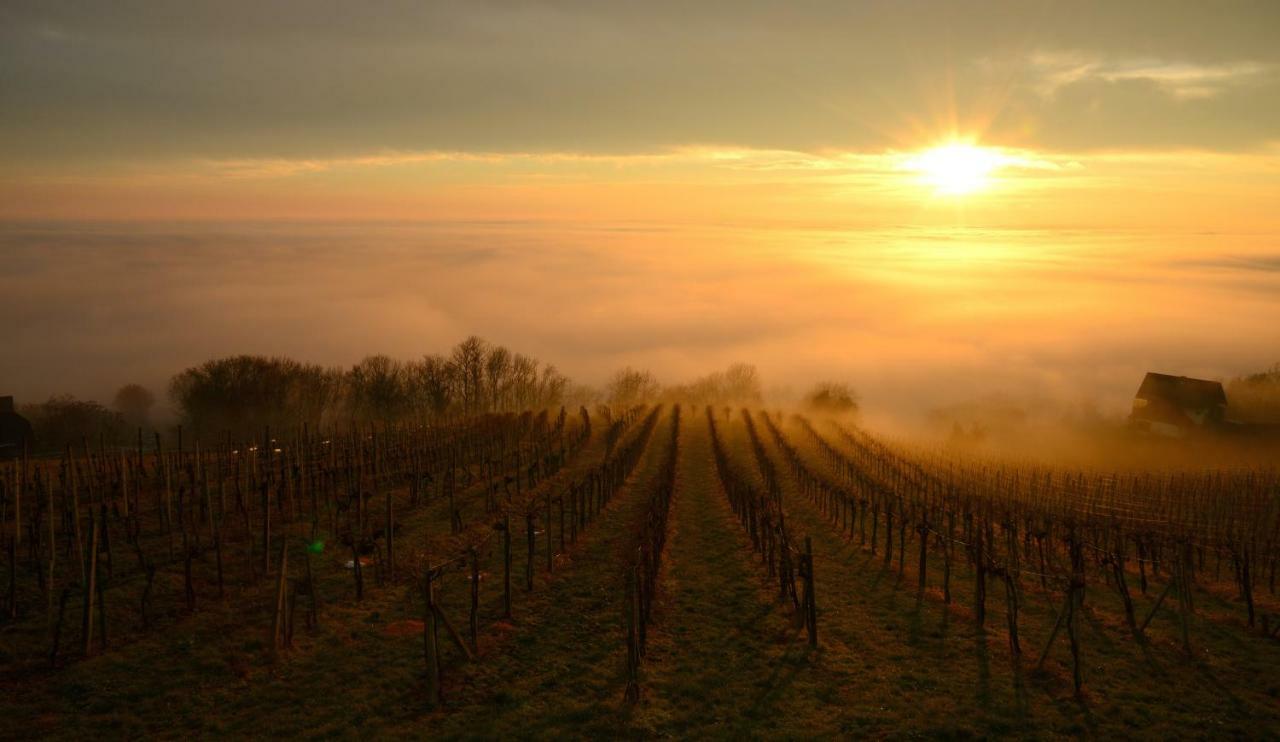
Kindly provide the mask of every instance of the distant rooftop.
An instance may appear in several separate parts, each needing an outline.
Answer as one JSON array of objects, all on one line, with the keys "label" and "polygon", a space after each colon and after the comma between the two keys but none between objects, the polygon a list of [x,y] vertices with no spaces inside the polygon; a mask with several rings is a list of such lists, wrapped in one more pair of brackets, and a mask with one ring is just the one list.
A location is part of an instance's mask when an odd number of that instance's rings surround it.
[{"label": "distant rooftop", "polygon": [[1135,397],[1151,402],[1164,401],[1185,409],[1205,409],[1228,403],[1221,382],[1158,373],[1147,372]]}]

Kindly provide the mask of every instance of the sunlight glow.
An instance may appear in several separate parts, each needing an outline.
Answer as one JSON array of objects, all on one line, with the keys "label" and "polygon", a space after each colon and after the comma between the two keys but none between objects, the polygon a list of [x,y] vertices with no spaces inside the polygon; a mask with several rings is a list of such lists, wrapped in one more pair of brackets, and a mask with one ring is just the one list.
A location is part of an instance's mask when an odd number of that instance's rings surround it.
[{"label": "sunlight glow", "polygon": [[930,149],[910,158],[905,164],[906,169],[920,174],[922,182],[932,187],[937,194],[948,195],[965,195],[981,190],[989,184],[991,174],[1004,164],[1004,158],[996,151],[961,142],[955,142]]}]

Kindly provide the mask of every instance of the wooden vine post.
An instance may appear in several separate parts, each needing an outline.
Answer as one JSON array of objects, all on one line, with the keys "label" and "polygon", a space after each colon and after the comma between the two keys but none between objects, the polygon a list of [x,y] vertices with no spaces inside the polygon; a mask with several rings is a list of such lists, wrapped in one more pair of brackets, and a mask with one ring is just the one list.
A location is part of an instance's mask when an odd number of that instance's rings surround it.
[{"label": "wooden vine post", "polygon": [[424,656],[426,668],[426,691],[428,708],[435,708],[440,702],[440,669],[434,587],[434,573],[428,564],[425,575],[424,596]]},{"label": "wooden vine post", "polygon": [[282,647],[288,608],[286,593],[287,593],[288,567],[288,538],[281,540],[281,552],[279,573],[277,583],[271,642],[271,657],[273,661],[279,659],[279,652]]},{"label": "wooden vine post", "polygon": [[82,625],[83,651],[84,656],[89,656],[92,648],[94,611],[97,594],[97,557],[99,537],[99,527],[98,520],[90,510],[90,544],[89,563],[87,572],[88,576],[84,586],[83,601],[84,608]]},{"label": "wooden vine post", "polygon": [[480,576],[478,550],[474,547],[470,547],[469,552],[471,572],[470,594],[469,629],[469,640],[473,652],[478,652],[479,602],[479,586]]},{"label": "wooden vine post", "polygon": [[640,655],[638,634],[640,617],[640,608],[637,582],[639,567],[634,565],[626,571],[626,589],[624,610],[626,614],[627,638],[627,683],[625,691],[625,700],[629,703],[637,703],[640,697],[639,676]]},{"label": "wooden vine post", "polygon": [[533,591],[533,585],[534,566],[535,552],[535,518],[531,510],[526,515],[526,529],[527,553],[525,573],[526,581],[526,591]]},{"label": "wooden vine post", "polygon": [[511,548],[511,533],[509,516],[504,516],[504,520],[500,526],[502,532],[503,544],[504,582],[503,613],[504,618],[509,620],[512,616],[511,593],[511,567],[512,563]]},{"label": "wooden vine post", "polygon": [[805,561],[807,572],[805,586],[806,625],[810,647],[817,647],[817,621],[814,579],[814,566],[811,537],[805,536]]}]

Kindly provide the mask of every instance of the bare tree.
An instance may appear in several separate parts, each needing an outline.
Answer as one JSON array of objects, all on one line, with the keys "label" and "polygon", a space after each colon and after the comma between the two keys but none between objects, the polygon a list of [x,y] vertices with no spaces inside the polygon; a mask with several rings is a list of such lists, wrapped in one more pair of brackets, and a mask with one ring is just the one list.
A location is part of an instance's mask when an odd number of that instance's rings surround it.
[{"label": "bare tree", "polygon": [[859,407],[858,396],[851,386],[846,383],[827,381],[818,383],[805,397],[805,404],[812,409],[824,412],[837,413],[856,413]]},{"label": "bare tree", "polygon": [[455,401],[458,382],[456,377],[454,365],[442,356],[428,354],[410,368],[411,381],[416,399],[423,412],[432,417],[440,417],[448,413]]},{"label": "bare tree", "polygon": [[122,418],[125,424],[130,427],[148,427],[150,422],[150,412],[155,403],[155,396],[143,386],[135,383],[130,383],[121,387],[115,394],[112,407]]},{"label": "bare tree", "polygon": [[511,354],[504,346],[491,346],[485,361],[485,370],[489,409],[496,411],[505,409],[506,405],[505,397],[510,385],[510,373],[512,365]]},{"label": "bare tree", "polygon": [[535,406],[551,408],[560,406],[564,398],[564,394],[569,382],[568,378],[561,374],[554,365],[548,364],[543,369],[541,381],[539,383],[538,396]]},{"label": "bare tree", "polygon": [[538,376],[538,361],[516,352],[512,361],[511,379],[513,404],[517,409],[525,409],[533,407],[537,398]]},{"label": "bare tree", "polygon": [[242,355],[211,360],[175,375],[170,383],[169,394],[184,422],[198,432],[255,431],[266,425],[276,427],[297,425],[304,422],[317,423],[326,406],[331,402],[338,378],[334,373],[312,364],[303,364],[287,358]]},{"label": "bare tree", "polygon": [[724,383],[723,394],[725,402],[736,404],[759,404],[763,397],[762,388],[758,372],[754,365],[739,362],[730,365],[724,374],[723,379]]},{"label": "bare tree", "polygon": [[409,408],[409,398],[405,382],[405,374],[402,364],[384,355],[368,356],[350,370],[348,377],[352,402],[356,412],[370,419],[395,419],[405,416]]},{"label": "bare tree", "polygon": [[661,386],[649,370],[638,370],[628,366],[616,372],[607,386],[606,396],[610,405],[630,405],[655,399],[661,391]]},{"label": "bare tree", "polygon": [[487,347],[487,343],[479,337],[473,335],[459,343],[453,350],[451,359],[458,377],[458,389],[462,408],[465,414],[474,414],[482,411],[484,369]]}]

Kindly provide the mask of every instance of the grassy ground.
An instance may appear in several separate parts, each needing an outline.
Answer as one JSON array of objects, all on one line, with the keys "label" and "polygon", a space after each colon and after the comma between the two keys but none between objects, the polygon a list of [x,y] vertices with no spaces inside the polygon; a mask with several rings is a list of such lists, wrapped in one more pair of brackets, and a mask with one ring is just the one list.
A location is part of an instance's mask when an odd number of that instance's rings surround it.
[{"label": "grassy ground", "polygon": [[[763,424],[757,427],[782,480],[785,507],[793,535],[813,537],[821,645],[811,650],[776,596],[717,482],[705,416],[700,410],[684,410],[670,528],[638,705],[624,703],[623,552],[661,468],[671,416],[664,413],[633,476],[586,531],[545,571],[545,534],[537,537],[534,590],[524,590],[524,532],[514,541],[514,617],[501,621],[499,575],[483,575],[480,659],[468,664],[445,642],[442,709],[425,706],[420,589],[415,584],[371,585],[363,602],[353,601],[350,573],[326,554],[322,622],[314,632],[299,627],[295,647],[276,665],[266,660],[270,589],[257,586],[231,601],[202,600],[197,612],[101,656],[5,682],[0,701],[0,737],[162,737],[218,736],[515,738],[935,736],[1280,737],[1280,644],[1249,634],[1227,618],[1238,610],[1229,597],[1198,596],[1194,658],[1182,658],[1172,617],[1156,618],[1150,647],[1128,638],[1116,600],[1102,588],[1090,590],[1082,635],[1086,660],[1084,699],[1073,696],[1065,643],[1058,645],[1043,674],[1032,671],[1060,598],[1027,584],[1022,627],[1024,657],[1009,654],[1001,589],[991,588],[987,630],[977,631],[969,609],[973,577],[957,561],[950,608],[940,600],[938,556],[930,556],[930,589],[920,596],[915,589],[916,552],[909,547],[903,577],[855,541],[849,543],[800,491]],[[759,475],[740,416],[721,427],[730,456],[741,471]],[[464,633],[466,576],[448,574],[442,584],[441,604]],[[812,468],[823,466],[798,428],[782,426]],[[441,520],[427,515],[404,524],[406,538],[425,537]],[[566,478],[599,458],[595,440],[572,463]]]},{"label": "grassy ground", "polygon": [[[1194,629],[1196,655],[1189,660],[1179,653],[1175,620],[1168,614],[1152,625],[1150,646],[1144,647],[1128,637],[1117,597],[1098,585],[1090,592],[1082,628],[1085,662],[1085,698],[1073,697],[1067,647],[1061,636],[1043,673],[1032,672],[1047,639],[1062,597],[1027,584],[1020,626],[1023,657],[1016,660],[1009,650],[1001,588],[994,583],[989,587],[987,628],[977,631],[971,614],[973,574],[957,563],[953,576],[953,606],[942,605],[938,554],[933,555],[931,588],[922,595],[916,590],[917,561],[914,542],[907,550],[906,568],[899,574],[896,552],[891,570],[855,542],[849,544],[800,492],[772,438],[762,432],[762,440],[782,479],[787,513],[794,533],[813,536],[818,590],[819,622],[825,648],[844,645],[844,658],[863,667],[857,678],[859,705],[877,720],[866,731],[894,730],[928,735],[1061,734],[1182,736],[1187,735],[1275,736],[1280,730],[1277,685],[1269,669],[1280,657],[1277,643],[1244,633],[1240,627],[1201,620]],[[744,471],[753,462],[744,426],[737,419],[730,429],[731,448]],[[1223,606],[1201,600],[1201,613],[1214,616]],[[803,433],[793,428],[789,440],[801,442]],[[807,462],[816,469],[819,459],[815,454]]]},{"label": "grassy ground", "polygon": [[734,737],[761,733],[809,736],[840,731],[833,717],[822,712],[824,706],[841,703],[841,679],[809,652],[781,606],[767,589],[763,567],[753,557],[747,537],[734,518],[716,477],[707,424],[703,414],[687,414],[682,440],[666,567],[660,579],[662,592],[645,667],[643,699],[635,719],[635,731],[656,735]]},{"label": "grassy ground", "polygon": [[[112,568],[102,570],[111,646],[116,651],[154,632],[183,631],[182,624],[195,620],[203,632],[240,634],[247,621],[274,605],[275,580],[265,573],[256,495],[245,495],[252,522],[246,524],[233,506],[233,494],[226,492],[228,515],[224,524],[224,592],[218,597],[216,555],[202,518],[197,529],[203,537],[192,563],[194,610],[189,610],[184,599],[184,575],[180,538],[166,539],[156,519],[145,519],[140,549],[157,570],[148,608],[149,625],[144,626],[139,608],[146,584],[135,550],[128,546],[120,523],[113,523],[109,538],[114,544]],[[34,570],[24,561],[19,567],[20,604],[24,609],[16,622],[4,625],[0,640],[0,684],[46,669],[51,635],[43,607],[45,599]],[[401,579],[412,571],[413,562],[428,550],[437,555],[464,537],[450,534],[449,499],[438,492],[425,494],[424,501],[412,506],[407,487],[392,489]],[[310,559],[321,597],[332,604],[355,600],[354,574],[346,567],[353,555],[330,527],[330,509],[321,507],[318,536],[327,543],[323,553]],[[276,510],[272,526],[271,571],[278,565],[280,537],[289,539],[294,577],[302,573],[303,543],[311,541],[312,524],[306,516],[287,523]],[[490,526],[484,510],[487,481],[482,477],[468,486],[459,485],[455,498],[464,528],[473,532]],[[59,662],[76,662],[79,654],[81,595],[73,589],[67,607]],[[603,436],[597,435],[584,446],[570,452],[569,466],[548,480],[553,489],[565,476],[597,461],[603,452]],[[60,589],[78,579],[74,555],[58,550],[56,586]],[[371,528],[380,528],[383,522],[384,500],[379,496],[369,498]],[[371,594],[383,587],[375,565],[365,568],[365,590]],[[349,526],[350,512],[335,516],[341,531]],[[222,632],[210,627],[221,616],[226,618]],[[534,433],[527,432],[523,442],[527,449]],[[498,481],[511,469],[494,472]],[[577,420],[570,420],[569,428],[578,428]]]},{"label": "grassy ground", "polygon": [[[275,580],[231,581],[226,598],[215,599],[206,585],[192,614],[177,610],[181,585],[159,583],[152,602],[163,612],[157,629],[115,637],[112,649],[102,656],[72,662],[57,670],[40,668],[4,678],[5,718],[13,721],[12,730],[83,736],[96,733],[181,735],[188,732],[246,734],[269,730],[276,733],[331,732],[360,729],[367,719],[406,719],[420,716],[422,658],[420,585],[406,578],[425,544],[449,540],[446,502],[439,499],[410,513],[397,524],[402,580],[379,586],[372,569],[366,570],[365,599],[356,602],[349,551],[331,547],[313,560],[321,606],[321,626],[310,632],[299,626],[294,648],[277,664],[270,663],[268,650]],[[552,484],[579,476],[603,456],[603,436],[596,435],[580,451]],[[487,626],[499,615],[497,590],[486,584],[482,639],[501,637],[509,630],[501,625],[491,630]],[[514,582],[524,576],[523,538],[515,539]],[[443,598],[466,591],[461,579],[446,580]],[[535,566],[545,562],[544,542],[539,538]],[[136,614],[135,606],[114,605],[121,616]],[[470,500],[482,499],[478,485],[465,493]],[[466,616],[455,611],[453,621],[461,626]],[[519,607],[525,592],[517,589],[516,603]],[[46,634],[35,639],[46,646]],[[72,645],[79,630],[73,626]],[[497,561],[488,553],[486,564]]]},{"label": "grassy ground", "polygon": [[429,727],[449,736],[494,738],[509,737],[559,737],[568,733],[606,737],[623,722],[629,710],[623,705],[625,674],[624,549],[660,472],[664,447],[657,443],[669,435],[671,416],[667,413],[655,430],[635,473],[559,564],[556,571],[528,595],[523,610],[510,628],[508,640],[492,648],[489,657],[461,669],[444,684],[447,708],[433,716]]}]

